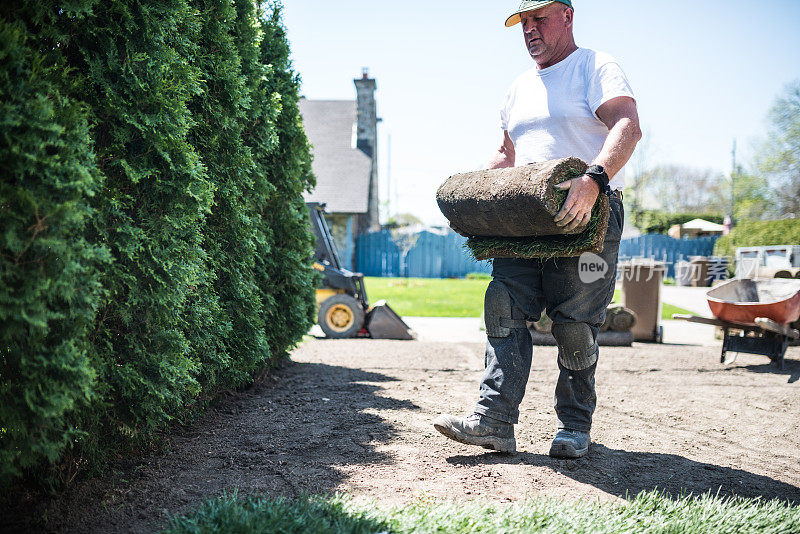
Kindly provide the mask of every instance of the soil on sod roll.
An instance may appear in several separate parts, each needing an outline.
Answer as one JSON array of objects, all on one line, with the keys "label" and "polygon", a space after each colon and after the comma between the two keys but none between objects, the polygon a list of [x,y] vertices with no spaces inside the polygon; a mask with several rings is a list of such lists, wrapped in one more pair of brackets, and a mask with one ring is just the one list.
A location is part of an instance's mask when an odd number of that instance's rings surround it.
[{"label": "soil on sod roll", "polygon": [[568,192],[555,189],[554,185],[582,174],[588,165],[578,158],[565,158],[513,168],[475,171],[451,176],[437,191],[437,201],[441,210],[453,227],[470,236],[467,245],[476,259],[480,260],[498,257],[545,258],[577,256],[586,251],[601,252],[608,221],[609,205],[606,195],[598,195],[589,224],[567,232],[555,224],[554,218],[567,196]]}]

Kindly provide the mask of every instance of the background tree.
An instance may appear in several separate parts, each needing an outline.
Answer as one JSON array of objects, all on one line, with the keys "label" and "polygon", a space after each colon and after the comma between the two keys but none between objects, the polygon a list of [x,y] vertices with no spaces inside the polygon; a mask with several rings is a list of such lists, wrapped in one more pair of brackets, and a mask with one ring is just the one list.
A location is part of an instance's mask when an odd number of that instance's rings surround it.
[{"label": "background tree", "polygon": [[796,80],[787,86],[775,102],[768,116],[770,123],[768,138],[761,148],[756,159],[758,167],[768,178],[774,195],[777,200],[780,215],[786,217],[800,217],[800,80]]},{"label": "background tree", "polygon": [[725,201],[725,178],[722,173],[709,169],[700,169],[681,165],[669,164],[654,167],[643,173],[642,180],[647,184],[646,188],[650,195],[660,203],[660,207],[667,212],[716,211]]},{"label": "background tree", "polygon": [[[747,172],[743,167],[739,165],[733,175],[734,184],[733,188],[734,208],[733,218],[735,223],[746,220],[761,220],[774,217],[779,214],[773,193],[766,178],[760,173]],[[723,209],[724,201],[714,205],[714,209],[718,209],[728,214],[731,208]],[[730,196],[730,181],[725,186],[728,199]]]},{"label": "background tree", "polygon": [[625,191],[626,203],[630,205],[630,213],[635,218],[648,202],[648,190],[650,175],[649,171],[651,163],[652,153],[652,132],[646,131],[637,145],[633,155],[625,168],[626,172],[625,178],[626,184]]},{"label": "background tree", "polygon": [[390,228],[395,228],[416,225],[423,225],[422,220],[416,216],[410,213],[398,213],[391,216],[386,223],[385,227]]}]

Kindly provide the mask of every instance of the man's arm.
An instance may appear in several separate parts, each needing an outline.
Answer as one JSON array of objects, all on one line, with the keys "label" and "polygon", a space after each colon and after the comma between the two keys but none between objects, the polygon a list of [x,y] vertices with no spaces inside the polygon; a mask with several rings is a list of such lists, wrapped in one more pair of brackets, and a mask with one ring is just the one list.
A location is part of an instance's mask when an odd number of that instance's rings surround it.
[{"label": "man's arm", "polygon": [[[610,179],[627,163],[642,135],[635,100],[629,97],[616,97],[601,105],[597,110],[596,114],[609,129],[609,133],[600,152],[589,165],[602,165]],[[591,216],[591,210],[599,192],[599,187],[591,177],[585,175],[556,185],[561,189],[569,189],[569,193],[560,211],[554,218],[556,224],[569,230],[585,225]]]},{"label": "man's arm", "polygon": [[[509,136],[507,131],[504,130],[503,139],[500,146],[486,165],[486,169],[495,169],[513,167],[515,162],[515,153],[513,143]],[[469,235],[465,233],[451,223],[449,223],[451,229],[465,237],[469,237]]]},{"label": "man's arm", "polygon": [[509,136],[508,131],[504,130],[501,145],[486,165],[486,169],[495,169],[513,167],[515,163],[515,152],[514,145]]},{"label": "man's arm", "polygon": [[590,164],[603,165],[610,179],[625,165],[632,155],[636,145],[642,136],[636,104],[634,99],[629,97],[617,97],[606,102],[597,109],[597,115],[600,119],[609,129],[609,133],[599,155]]}]

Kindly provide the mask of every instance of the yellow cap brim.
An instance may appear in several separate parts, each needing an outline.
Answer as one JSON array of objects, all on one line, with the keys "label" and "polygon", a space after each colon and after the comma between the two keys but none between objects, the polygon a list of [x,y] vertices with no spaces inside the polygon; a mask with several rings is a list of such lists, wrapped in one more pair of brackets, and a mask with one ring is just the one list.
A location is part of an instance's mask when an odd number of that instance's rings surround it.
[{"label": "yellow cap brim", "polygon": [[531,11],[535,11],[553,3],[559,0],[552,0],[531,9],[523,9],[518,11],[514,13],[506,19],[505,24],[506,27],[510,27],[515,25],[521,22],[521,13]]},{"label": "yellow cap brim", "polygon": [[510,17],[509,16],[505,22],[505,27],[510,27],[515,25],[521,22],[521,18],[519,13],[514,13]]}]

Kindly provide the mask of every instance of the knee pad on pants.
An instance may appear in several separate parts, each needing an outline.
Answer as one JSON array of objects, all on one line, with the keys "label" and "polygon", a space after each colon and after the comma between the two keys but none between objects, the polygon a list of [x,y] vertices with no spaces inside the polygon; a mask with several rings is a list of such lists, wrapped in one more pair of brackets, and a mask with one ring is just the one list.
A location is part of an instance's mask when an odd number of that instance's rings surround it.
[{"label": "knee pad on pants", "polygon": [[552,326],[552,332],[557,342],[559,349],[559,361],[567,369],[577,371],[591,367],[598,360],[598,349],[593,332],[589,325],[581,322],[575,323],[557,323]]},{"label": "knee pad on pants", "polygon": [[526,328],[526,323],[522,314],[513,304],[510,293],[503,283],[494,280],[488,285],[485,296],[484,318],[488,337],[508,337],[511,333],[511,328]]}]

